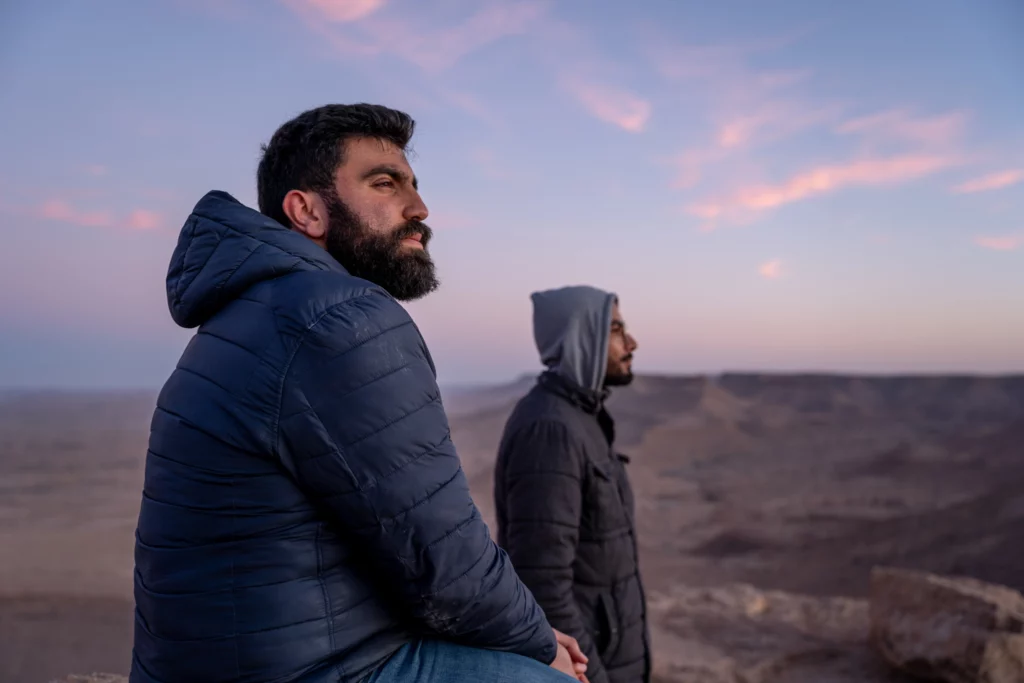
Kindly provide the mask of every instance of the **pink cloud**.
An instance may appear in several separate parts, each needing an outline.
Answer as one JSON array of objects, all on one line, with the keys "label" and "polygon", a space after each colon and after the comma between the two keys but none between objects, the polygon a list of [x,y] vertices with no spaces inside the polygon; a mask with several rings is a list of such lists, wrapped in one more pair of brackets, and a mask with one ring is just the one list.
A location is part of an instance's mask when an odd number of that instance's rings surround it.
[{"label": "pink cloud", "polygon": [[285,0],[286,4],[299,11],[306,11],[320,19],[334,22],[343,23],[357,21],[374,13],[385,4],[385,0]]},{"label": "pink cloud", "polygon": [[568,89],[591,115],[602,121],[615,125],[627,131],[636,133],[642,132],[651,114],[651,103],[627,91],[608,86],[600,85],[571,78],[568,82]]},{"label": "pink cloud", "polygon": [[972,193],[996,190],[1011,186],[1024,180],[1024,169],[1013,169],[987,175],[967,181],[952,188],[952,192],[959,194]]},{"label": "pink cloud", "polygon": [[61,221],[87,227],[109,227],[113,225],[113,221],[109,211],[80,211],[73,208],[65,201],[57,199],[53,199],[44,203],[38,210],[38,215],[45,219]]},{"label": "pink cloud", "polygon": [[152,230],[159,229],[163,223],[162,215],[153,211],[142,209],[136,209],[123,219],[116,218],[112,212],[107,210],[87,211],[77,209],[64,200],[60,199],[50,199],[32,211],[31,214],[45,219],[59,221],[85,227],[114,228],[120,227],[135,230]]},{"label": "pink cloud", "polygon": [[782,274],[782,264],[780,260],[776,259],[762,264],[758,269],[758,273],[763,277],[767,279],[778,279]]},{"label": "pink cloud", "polygon": [[671,187],[675,189],[685,189],[690,188],[698,184],[702,178],[705,165],[721,160],[725,155],[725,151],[719,147],[705,149],[693,149],[684,151],[670,162],[679,169],[671,183]]},{"label": "pink cloud", "polygon": [[[480,8],[463,23],[443,30],[436,36],[430,36],[421,42],[414,54],[415,60],[429,68],[443,69],[453,65],[467,55],[502,38],[523,33],[545,14],[545,6],[539,1],[491,3]],[[417,36],[421,34],[414,29]]]},{"label": "pink cloud", "polygon": [[734,147],[745,143],[751,135],[753,130],[758,124],[757,120],[749,117],[745,117],[725,124],[719,129],[717,136],[717,142],[719,146],[727,148]]},{"label": "pink cloud", "polygon": [[137,209],[129,215],[125,226],[134,230],[153,230],[159,228],[162,223],[162,217],[159,213],[147,210]]},{"label": "pink cloud", "polygon": [[840,111],[834,106],[813,106],[797,100],[776,100],[764,100],[756,105],[743,107],[745,113],[730,117],[722,117],[717,125],[716,144],[726,149],[747,146],[756,140],[761,141],[776,140],[831,121],[838,117]]},{"label": "pink cloud", "polygon": [[899,183],[919,178],[950,166],[953,160],[944,157],[923,155],[909,155],[884,159],[864,160],[841,166],[824,166],[796,176],[780,186],[755,187],[740,190],[737,194],[737,202],[744,208],[758,210],[772,208],[851,185],[874,185]]},{"label": "pink cloud", "polygon": [[688,207],[688,213],[697,217],[709,220],[713,220],[722,214],[723,208],[721,205],[713,203],[709,203],[707,204],[695,204]]},{"label": "pink cloud", "polygon": [[[676,189],[686,189],[698,185],[708,168],[737,158],[742,162],[750,160],[746,153],[749,149],[789,138],[811,128],[834,121],[840,114],[840,108],[835,105],[805,102],[795,97],[781,98],[758,95],[756,87],[752,87],[736,102],[708,105],[720,111],[713,117],[714,134],[708,142],[683,151],[670,161],[678,170],[670,185]],[[712,93],[712,100],[723,94]],[[727,94],[724,99],[731,99]]]},{"label": "pink cloud", "polygon": [[914,180],[942,170],[959,162],[956,158],[945,156],[912,154],[892,157],[861,160],[842,165],[822,166],[796,175],[780,185],[763,185],[740,188],[724,199],[704,201],[687,206],[687,212],[697,217],[708,219],[723,217],[739,219],[752,213],[760,212],[850,186],[890,185]]},{"label": "pink cloud", "polygon": [[975,244],[986,249],[1001,251],[1012,251],[1024,246],[1024,233],[998,236],[979,236],[974,239]]},{"label": "pink cloud", "polygon": [[86,173],[93,176],[101,176],[106,175],[108,171],[107,167],[101,164],[92,164],[86,166],[85,169]]},{"label": "pink cloud", "polygon": [[[377,9],[385,3],[367,0],[345,3],[305,0],[286,0],[286,4],[301,16],[309,29],[322,38],[337,52],[345,56],[375,56],[383,54],[393,54],[427,72],[436,73],[451,67],[470,54],[502,38],[523,33],[545,14],[545,5],[539,0],[527,0],[479,3],[476,10],[467,18],[453,25],[437,26],[420,17],[409,17],[406,12],[385,17],[375,16]],[[330,6],[331,16],[354,18],[343,21],[324,22],[322,5]]]},{"label": "pink cloud", "polygon": [[836,132],[843,134],[857,134],[882,139],[888,139],[934,146],[947,145],[957,140],[964,129],[967,118],[966,112],[956,111],[929,117],[916,117],[902,109],[894,109],[845,121],[836,128]]},{"label": "pink cloud", "polygon": [[813,73],[807,69],[773,70],[766,71],[752,67],[750,63],[762,55],[790,46],[805,36],[813,27],[799,27],[784,34],[766,35],[755,41],[742,44],[719,44],[689,45],[676,43],[674,38],[660,27],[648,26],[643,39],[646,53],[656,71],[668,80],[686,80],[710,89],[712,96],[718,100],[730,100],[734,103],[763,97],[767,92],[789,87],[808,79]]}]

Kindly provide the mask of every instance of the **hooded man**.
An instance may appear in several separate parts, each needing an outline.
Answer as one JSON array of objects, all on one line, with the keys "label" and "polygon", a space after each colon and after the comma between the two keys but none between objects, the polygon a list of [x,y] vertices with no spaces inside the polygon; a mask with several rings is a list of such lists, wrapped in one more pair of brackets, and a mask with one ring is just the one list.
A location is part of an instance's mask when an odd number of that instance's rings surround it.
[{"label": "hooded man", "polygon": [[449,432],[429,352],[416,326],[399,302],[419,298],[436,288],[426,209],[404,152],[415,127],[410,116],[378,105],[329,105],[305,112],[279,128],[266,147],[258,170],[259,213],[223,192],[211,192],[201,199],[182,229],[166,278],[171,317],[182,327],[199,327],[160,394],[152,423],[135,552],[135,628],[131,683],[310,683],[428,681],[451,683],[505,680],[527,683],[570,681],[587,667],[574,641],[554,631],[504,553],[493,543],[472,498]]},{"label": "hooded man", "polygon": [[532,294],[535,341],[546,369],[533,389],[518,403],[507,423],[499,449],[495,473],[495,494],[499,544],[507,551],[522,580],[531,589],[554,627],[575,637],[589,659],[587,675],[592,683],[637,683],[649,681],[651,666],[644,594],[638,567],[633,496],[625,468],[628,459],[614,449],[614,422],[604,406],[609,387],[627,385],[632,379],[631,361],[638,342],[627,332],[616,295],[582,285]]}]

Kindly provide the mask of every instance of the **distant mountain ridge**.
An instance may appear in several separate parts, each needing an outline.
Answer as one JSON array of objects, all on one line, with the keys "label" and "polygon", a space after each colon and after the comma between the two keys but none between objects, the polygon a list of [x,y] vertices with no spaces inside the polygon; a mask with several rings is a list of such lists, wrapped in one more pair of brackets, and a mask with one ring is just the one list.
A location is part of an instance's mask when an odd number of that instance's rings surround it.
[{"label": "distant mountain ridge", "polygon": [[[702,407],[713,412],[712,405],[716,400],[720,410],[727,402],[737,411],[742,406],[785,410],[804,415],[839,413],[852,417],[864,417],[890,411],[908,418],[942,422],[951,419],[1008,418],[1024,410],[1024,375],[870,375],[815,373],[729,373],[701,375],[638,375],[631,386],[613,390],[609,405],[636,417],[695,410]],[[498,409],[513,403],[533,385],[536,375],[524,375],[511,382],[488,385],[451,387],[441,390],[449,412],[462,415]]]}]

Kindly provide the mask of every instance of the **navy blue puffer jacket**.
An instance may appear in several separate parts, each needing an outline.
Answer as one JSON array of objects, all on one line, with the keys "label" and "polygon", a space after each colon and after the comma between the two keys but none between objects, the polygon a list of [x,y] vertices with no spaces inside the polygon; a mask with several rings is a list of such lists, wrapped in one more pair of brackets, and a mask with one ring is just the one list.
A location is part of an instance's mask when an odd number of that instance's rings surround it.
[{"label": "navy blue puffer jacket", "polygon": [[365,676],[403,645],[419,638],[439,638],[483,648],[512,651],[549,664],[557,652],[553,633],[533,597],[517,577],[506,555],[493,543],[473,501],[452,442],[427,347],[407,312],[380,288],[349,275],[324,249],[221,192],[211,192],[200,201],[182,230],[166,282],[173,320],[185,327],[199,327],[161,393],[152,423],[135,554],[135,636],[131,680],[135,683],[354,681]]}]

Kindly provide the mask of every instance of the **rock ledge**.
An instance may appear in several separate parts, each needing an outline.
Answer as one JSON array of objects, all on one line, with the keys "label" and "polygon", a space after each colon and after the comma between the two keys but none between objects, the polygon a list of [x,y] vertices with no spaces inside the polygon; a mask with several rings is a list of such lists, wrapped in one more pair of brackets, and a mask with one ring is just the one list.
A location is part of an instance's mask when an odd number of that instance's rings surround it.
[{"label": "rock ledge", "polygon": [[1024,679],[1024,596],[1012,589],[967,578],[943,577],[925,573],[887,568],[877,568],[872,572],[870,604],[870,642],[875,651],[893,667],[918,678],[946,683],[1021,683]]}]

